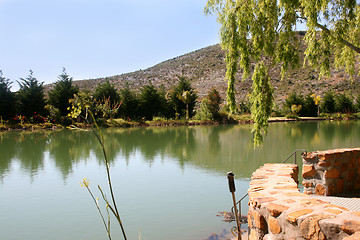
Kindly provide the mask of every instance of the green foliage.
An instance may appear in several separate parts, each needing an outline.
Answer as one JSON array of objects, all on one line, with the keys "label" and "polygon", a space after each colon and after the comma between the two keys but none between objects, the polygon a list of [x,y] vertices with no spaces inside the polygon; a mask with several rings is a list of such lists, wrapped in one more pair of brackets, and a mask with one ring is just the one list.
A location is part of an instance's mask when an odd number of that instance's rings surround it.
[{"label": "green foliage", "polygon": [[72,118],[76,118],[79,122],[81,118],[83,119],[87,119],[88,117],[88,111],[95,112],[95,108],[94,101],[93,97],[89,91],[81,91],[74,95],[74,98],[70,99],[69,102],[71,106],[67,109],[71,112],[67,115]]},{"label": "green foliage", "polygon": [[324,92],[324,94],[322,100],[320,104],[320,108],[322,113],[335,113],[336,109],[336,106],[334,92],[331,90]]},{"label": "green foliage", "polygon": [[214,88],[212,88],[208,93],[207,95],[202,101],[200,105],[200,109],[197,111],[196,118],[200,120],[219,120],[220,118],[219,109],[220,111],[220,105],[222,101],[222,100],[218,91]]},{"label": "green foliage", "polygon": [[304,104],[302,110],[301,116],[313,117],[317,117],[318,115],[318,106],[317,106],[311,93],[307,94],[304,99]]},{"label": "green foliage", "polygon": [[[52,105],[47,104],[45,107],[45,109],[46,109],[48,113],[48,118],[51,120],[49,121],[56,122],[61,122],[63,116],[61,115],[60,110]],[[68,107],[69,109],[71,108],[69,107]]]},{"label": "green foliage", "polygon": [[112,105],[110,98],[109,96],[109,98],[98,101],[96,101],[95,110],[96,114],[99,115],[99,113],[104,120],[105,118],[105,120],[114,118],[118,111],[121,105],[121,102],[113,103]]},{"label": "green foliage", "polygon": [[[174,88],[174,89],[168,92],[167,97],[169,99],[171,108],[175,111],[171,115],[176,117],[177,113],[180,116],[186,116],[187,111],[190,119],[194,114],[194,109],[196,102],[197,95],[196,94],[190,83],[185,77],[179,76],[178,79],[178,83]],[[187,95],[187,99],[186,100],[182,97],[185,92],[189,92],[185,94]]]},{"label": "green foliage", "polygon": [[[226,80],[228,81],[227,100],[231,114],[235,109],[234,84],[238,63],[243,73],[243,79],[249,76],[251,68],[251,60],[258,62],[265,58],[268,68],[280,64],[283,78],[288,69],[298,66],[299,60],[299,40],[295,34],[296,24],[305,21],[307,26],[305,38],[307,48],[305,52],[305,61],[315,68],[320,69],[320,76],[330,73],[330,51],[334,51],[335,57],[335,66],[340,67],[345,67],[346,72],[352,75],[355,73],[355,62],[360,52],[360,7],[358,1],[329,1],[301,0],[289,1],[283,0],[279,1],[261,0],[256,1],[208,0],[205,9],[206,14],[217,13],[218,21],[221,25],[220,32],[220,44],[226,52],[226,61],[227,65]],[[256,121],[263,121],[265,116],[268,116],[267,112],[257,112],[261,109],[266,109],[265,104],[260,101],[252,103],[257,116],[253,116],[257,130],[267,125]],[[321,25],[324,21],[328,25]],[[258,76],[252,78],[257,80]]]},{"label": "green foliage", "polygon": [[286,112],[289,113],[294,113],[298,114],[298,112],[300,112],[300,108],[299,111],[294,112],[293,106],[301,106],[301,109],[304,104],[304,99],[302,95],[300,94],[298,95],[294,90],[285,100],[285,102],[284,107]]},{"label": "green foliage", "polygon": [[360,112],[360,95],[359,93],[355,101],[355,103],[356,111],[359,112]]},{"label": "green foliage", "polygon": [[141,116],[142,116],[147,120],[152,120],[154,116],[164,116],[164,115],[166,111],[166,100],[164,94],[160,94],[160,92],[150,83],[146,85],[141,89],[140,98],[140,104]]},{"label": "green foliage", "polygon": [[34,71],[30,70],[30,74],[26,79],[22,78],[18,82],[20,88],[17,94],[18,106],[19,108],[18,113],[27,117],[35,116],[36,114],[45,115],[45,102],[44,93],[43,82],[41,83],[33,76],[33,72]]},{"label": "green foliage", "polygon": [[78,87],[73,86],[72,82],[73,78],[69,76],[66,72],[65,68],[63,68],[62,73],[59,75],[58,80],[54,85],[53,89],[49,90],[49,94],[48,92],[49,97],[48,102],[49,100],[49,104],[60,110],[59,111],[61,116],[67,116],[68,112],[68,107],[70,106],[69,99],[73,98],[75,93],[76,95],[79,91]]},{"label": "green foliage", "polygon": [[343,113],[354,113],[355,111],[355,106],[354,106],[352,97],[349,96],[345,94],[337,94],[336,97],[336,101],[335,99],[336,105],[336,112]]},{"label": "green foliage", "polygon": [[128,118],[128,119],[133,118],[137,118],[139,114],[139,100],[137,97],[135,92],[131,90],[128,83],[127,83],[124,88],[120,90],[120,94],[122,105],[121,103],[120,113],[119,113],[121,117]]},{"label": "green foliage", "polygon": [[239,106],[239,112],[242,114],[247,114],[251,113],[251,104],[249,100],[248,99],[244,99],[240,101]]},{"label": "green foliage", "polygon": [[312,117],[316,117],[318,108],[311,93],[310,93],[304,97],[302,94],[297,94],[296,92],[292,92],[285,100],[284,109],[285,107],[285,112],[287,112],[288,116]]},{"label": "green foliage", "polygon": [[254,71],[252,78],[253,83],[251,97],[250,95],[251,107],[251,113],[254,120],[254,123],[252,131],[253,134],[254,146],[260,145],[263,141],[263,134],[267,134],[268,120],[272,111],[273,101],[273,90],[270,84],[270,80],[267,74],[267,69],[264,63],[260,62],[257,65]]},{"label": "green foliage", "polygon": [[115,105],[119,103],[120,101],[120,97],[114,86],[115,85],[110,84],[108,80],[106,82],[98,85],[95,90],[94,95],[94,99],[97,101],[104,101],[108,99],[110,100],[110,104],[113,105]]},{"label": "green foliage", "polygon": [[15,114],[15,101],[14,94],[10,91],[12,82],[4,77],[3,76],[2,70],[0,70],[0,113],[1,119],[3,119],[7,120],[14,116]]}]

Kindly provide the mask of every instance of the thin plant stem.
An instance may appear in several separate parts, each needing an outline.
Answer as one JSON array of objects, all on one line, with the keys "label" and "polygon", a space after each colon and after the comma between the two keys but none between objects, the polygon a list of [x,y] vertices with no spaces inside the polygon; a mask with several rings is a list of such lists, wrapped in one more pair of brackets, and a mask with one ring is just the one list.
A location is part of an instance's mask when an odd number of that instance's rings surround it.
[{"label": "thin plant stem", "polygon": [[99,134],[97,134],[94,130],[92,131],[98,140],[102,148],[103,153],[105,161],[107,174],[109,188],[113,204],[115,211],[113,209],[110,204],[108,204],[109,208],[110,208],[117,219],[120,225],[124,239],[127,240],[127,238],[125,232],[117,207],[115,199],[113,192],[110,174],[110,169],[108,160],[104,144],[104,139],[101,131],[98,125],[92,112],[90,110],[89,112],[92,118],[96,128],[99,132]]},{"label": "thin plant stem", "polygon": [[[89,185],[84,182],[84,184],[92,198],[97,208],[103,222],[105,229],[106,229],[109,240],[111,240],[110,229],[110,221],[108,222],[108,226],[106,223],[104,218],[97,201],[91,191],[88,186]],[[109,217],[109,214],[108,215]]]}]

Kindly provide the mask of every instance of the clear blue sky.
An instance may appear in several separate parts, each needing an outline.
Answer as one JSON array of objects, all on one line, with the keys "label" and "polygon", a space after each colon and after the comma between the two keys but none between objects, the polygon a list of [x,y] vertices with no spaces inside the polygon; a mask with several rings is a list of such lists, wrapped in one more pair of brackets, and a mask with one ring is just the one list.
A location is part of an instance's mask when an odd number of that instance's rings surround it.
[{"label": "clear blue sky", "polygon": [[68,74],[76,80],[111,76],[147,68],[166,60],[219,42],[219,25],[216,21],[216,16],[204,16],[203,9],[208,0],[0,0],[0,67],[5,77],[13,81],[12,91],[17,90],[18,86],[16,79],[28,77],[30,69],[34,71],[34,75],[39,81],[47,83],[55,82],[64,66]]}]

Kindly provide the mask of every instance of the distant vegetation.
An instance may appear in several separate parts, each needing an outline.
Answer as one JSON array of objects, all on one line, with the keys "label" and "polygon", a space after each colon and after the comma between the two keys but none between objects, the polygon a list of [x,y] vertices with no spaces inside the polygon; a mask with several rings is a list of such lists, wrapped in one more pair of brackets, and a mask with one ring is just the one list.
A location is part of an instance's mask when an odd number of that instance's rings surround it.
[{"label": "distant vegetation", "polygon": [[[228,115],[228,111],[219,90],[212,88],[207,89],[207,94],[203,97],[199,97],[193,87],[191,82],[184,76],[179,76],[174,80],[176,84],[170,89],[166,90],[165,86],[155,87],[150,80],[137,91],[130,88],[128,83],[122,89],[116,89],[114,85],[107,81],[100,83],[92,90],[79,90],[64,68],[56,82],[45,96],[43,84],[35,78],[34,73],[30,71],[29,76],[18,81],[20,87],[19,91],[14,93],[10,91],[12,82],[0,73],[0,103],[1,129],[10,126],[16,128],[23,127],[27,124],[37,123],[52,126],[56,124],[67,126],[74,124],[84,124],[83,118],[85,118],[86,111],[82,111],[83,116],[74,121],[68,114],[75,109],[84,108],[90,109],[96,116],[99,123],[105,126],[127,126],[147,124],[149,120],[161,125],[168,124],[183,124],[189,121],[218,122],[234,122],[240,119],[249,119],[250,105],[247,97],[236,106],[237,114],[230,119]],[[283,116],[294,118],[311,116],[340,117],[350,117],[360,111],[360,95],[354,95],[350,93],[338,93],[333,90],[328,90],[321,96],[314,93],[303,94],[293,91],[286,97],[283,103],[273,105],[272,116]],[[238,116],[245,113],[244,118]]]},{"label": "distant vegetation", "polygon": [[[82,90],[86,89],[91,90],[95,89],[98,84],[108,81],[121,91],[126,86],[138,93],[142,86],[150,82],[157,88],[163,87],[166,91],[172,89],[177,83],[177,76],[182,76],[187,78],[190,82],[200,101],[205,97],[210,89],[214,88],[218,90],[222,99],[226,100],[227,83],[225,80],[226,67],[225,62],[225,54],[219,45],[214,45],[188,53],[163,62],[147,69],[119,75],[95,79],[79,80],[72,82]],[[276,104],[282,104],[288,95],[295,91],[299,94],[306,95],[309,93],[314,93],[322,96],[327,90],[332,89],[336,92],[350,94],[356,96],[360,93],[360,76],[355,75],[352,80],[348,74],[342,69],[337,69],[332,71],[330,76],[324,76],[319,79],[319,73],[308,66],[295,69],[289,69],[283,79],[281,79],[281,66],[275,65],[269,73],[274,91],[274,99]],[[242,72],[240,69],[236,75],[235,86],[236,93],[235,97],[238,105],[242,101],[247,101],[247,96],[251,91],[252,82],[250,78],[242,80]],[[305,44],[301,44],[299,55],[301,64],[304,59]],[[360,61],[357,59],[356,66],[358,70],[360,66]],[[45,89],[49,89],[53,85],[45,85]],[[303,36],[305,32],[299,32],[299,36]],[[252,68],[256,65],[253,61],[251,64]]]}]

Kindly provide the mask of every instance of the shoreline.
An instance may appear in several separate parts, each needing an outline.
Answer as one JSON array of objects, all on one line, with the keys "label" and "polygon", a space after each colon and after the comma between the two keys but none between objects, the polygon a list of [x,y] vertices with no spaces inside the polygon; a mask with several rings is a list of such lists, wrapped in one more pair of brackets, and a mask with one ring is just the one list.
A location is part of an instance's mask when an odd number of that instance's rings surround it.
[{"label": "shoreline", "polygon": [[[140,122],[130,121],[126,121],[122,119],[113,119],[109,120],[105,123],[101,124],[101,127],[110,128],[110,127],[119,128],[149,127],[163,127],[186,126],[207,126],[228,125],[232,125],[253,124],[253,120],[247,116],[236,119],[226,120],[221,122],[217,121],[205,120],[204,121],[198,120],[172,120],[150,121]],[[60,124],[50,123],[36,123],[12,124],[2,123],[0,126],[0,132],[15,131],[27,131],[50,130],[73,129],[87,129],[91,128],[91,125],[82,123],[75,123],[69,126],[65,126]],[[355,116],[351,117],[336,118],[332,117],[330,118],[320,117],[303,117],[295,118],[277,117],[273,117],[269,118],[268,123],[294,122],[317,121],[342,121],[359,120],[359,118]]]}]

